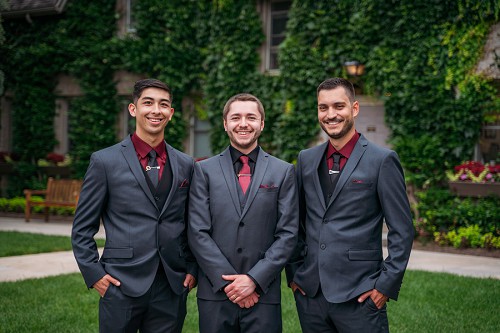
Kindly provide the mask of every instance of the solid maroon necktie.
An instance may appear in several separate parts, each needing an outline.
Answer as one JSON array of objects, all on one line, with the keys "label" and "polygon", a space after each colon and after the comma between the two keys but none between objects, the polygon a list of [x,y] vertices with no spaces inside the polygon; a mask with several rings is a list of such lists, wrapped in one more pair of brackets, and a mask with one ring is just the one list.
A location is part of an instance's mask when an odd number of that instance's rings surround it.
[{"label": "solid maroon necktie", "polygon": [[243,192],[243,194],[245,194],[250,184],[251,180],[251,172],[249,164],[248,165],[249,157],[247,156],[243,155],[239,158],[243,165],[238,175],[238,179]]}]

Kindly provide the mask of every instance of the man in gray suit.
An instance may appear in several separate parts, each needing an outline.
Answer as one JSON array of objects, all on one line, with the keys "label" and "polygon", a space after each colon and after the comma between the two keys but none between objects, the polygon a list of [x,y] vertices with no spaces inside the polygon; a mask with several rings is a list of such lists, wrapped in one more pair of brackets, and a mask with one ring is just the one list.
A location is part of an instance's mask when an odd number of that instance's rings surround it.
[{"label": "man in gray suit", "polygon": [[[386,305],[389,298],[397,299],[410,254],[414,233],[403,173],[397,154],[393,151],[377,146],[356,131],[353,122],[359,111],[352,84],[345,79],[333,78],[322,82],[317,90],[319,124],[330,139],[323,144],[300,152],[297,165],[301,226],[296,254],[287,267],[287,277],[294,294],[303,332],[389,332]],[[388,256],[383,260],[382,245],[382,229],[384,220],[388,228]]]},{"label": "man in gray suit", "polygon": [[259,147],[257,141],[264,126],[265,113],[262,104],[255,96],[248,94],[239,94],[230,98],[225,105],[223,113],[224,127],[230,139],[230,146],[220,154],[196,164],[190,193],[188,238],[190,246],[200,266],[200,272],[198,289],[199,327],[201,333],[252,332],[282,332],[281,314],[280,275],[296,244],[298,228],[298,201],[294,166],[268,154]]},{"label": "man in gray suit", "polygon": [[[194,163],[193,159],[168,145],[164,139],[164,130],[174,113],[171,90],[165,83],[154,79],[136,81],[133,94],[133,102],[128,107],[130,114],[136,118],[136,132],[118,144],[93,153],[83,184],[73,224],[72,241],[74,254],[88,288],[93,288],[100,294],[99,317],[100,332],[181,332],[186,312],[187,293],[196,284],[197,266],[187,244],[186,233],[186,209],[189,189]],[[102,220],[106,233],[106,243],[100,259],[94,239]]]}]

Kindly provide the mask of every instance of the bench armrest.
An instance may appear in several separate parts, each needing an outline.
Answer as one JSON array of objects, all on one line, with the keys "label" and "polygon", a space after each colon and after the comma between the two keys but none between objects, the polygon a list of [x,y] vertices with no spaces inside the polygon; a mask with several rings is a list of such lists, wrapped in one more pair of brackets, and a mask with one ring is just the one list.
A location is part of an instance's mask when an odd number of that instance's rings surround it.
[{"label": "bench armrest", "polygon": [[25,194],[26,200],[30,200],[32,195],[45,195],[47,194],[47,190],[38,190],[26,189],[22,192]]}]

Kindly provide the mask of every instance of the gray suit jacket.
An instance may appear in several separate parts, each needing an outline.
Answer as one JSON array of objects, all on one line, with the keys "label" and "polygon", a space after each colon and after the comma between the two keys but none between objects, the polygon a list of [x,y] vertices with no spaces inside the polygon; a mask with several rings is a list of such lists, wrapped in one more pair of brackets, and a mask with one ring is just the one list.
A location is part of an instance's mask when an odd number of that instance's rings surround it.
[{"label": "gray suit jacket", "polygon": [[[183,283],[186,273],[197,275],[197,266],[187,244],[186,234],[187,202],[194,162],[192,158],[167,145],[167,152],[172,170],[173,181],[170,192],[163,207],[158,207],[148,185],[131,139],[128,137],[122,142],[92,154],[87,172],[85,176],[73,224],[72,241],[74,254],[86,283],[89,288],[107,273],[121,281],[121,289],[124,294],[136,297],[144,294],[150,287],[155,277],[160,259],[173,292],[180,294],[185,290]],[[100,259],[93,237],[99,229],[102,220],[106,235],[106,242],[104,250]]]},{"label": "gray suit jacket", "polygon": [[188,238],[190,246],[201,268],[197,296],[206,300],[227,300],[225,293],[221,289],[229,283],[221,278],[222,274],[249,274],[263,290],[259,302],[273,304],[280,303],[280,273],[288,260],[296,244],[298,227],[298,200],[294,166],[274,157],[260,149],[256,166],[248,192],[246,205],[241,209],[238,193],[239,187],[234,170],[229,149],[225,149],[224,153],[196,163],[190,194]]},{"label": "gray suit jacket", "polygon": [[[365,292],[374,288],[393,299],[397,299],[405,270],[409,259],[414,233],[408,199],[406,193],[403,171],[396,152],[371,144],[362,134],[343,169],[329,204],[326,206],[318,174],[318,168],[326,149],[327,143],[300,152],[298,159],[297,170],[301,215],[301,228],[296,255],[287,267],[287,278],[294,281],[310,296],[314,296],[320,285],[325,298],[331,303],[340,303],[352,299]],[[384,218],[388,228],[388,256],[384,260],[382,252],[382,229]]]}]

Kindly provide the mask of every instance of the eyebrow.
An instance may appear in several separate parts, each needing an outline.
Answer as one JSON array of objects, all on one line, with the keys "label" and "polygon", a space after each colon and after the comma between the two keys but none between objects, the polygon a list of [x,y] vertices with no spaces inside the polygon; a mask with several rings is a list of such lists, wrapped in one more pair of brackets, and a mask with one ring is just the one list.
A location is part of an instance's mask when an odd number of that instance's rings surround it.
[{"label": "eyebrow", "polygon": [[[152,97],[146,96],[142,96],[144,97],[141,97],[141,99],[146,100],[156,100]],[[160,102],[165,102],[170,103],[172,102],[168,99],[160,99]]]}]

